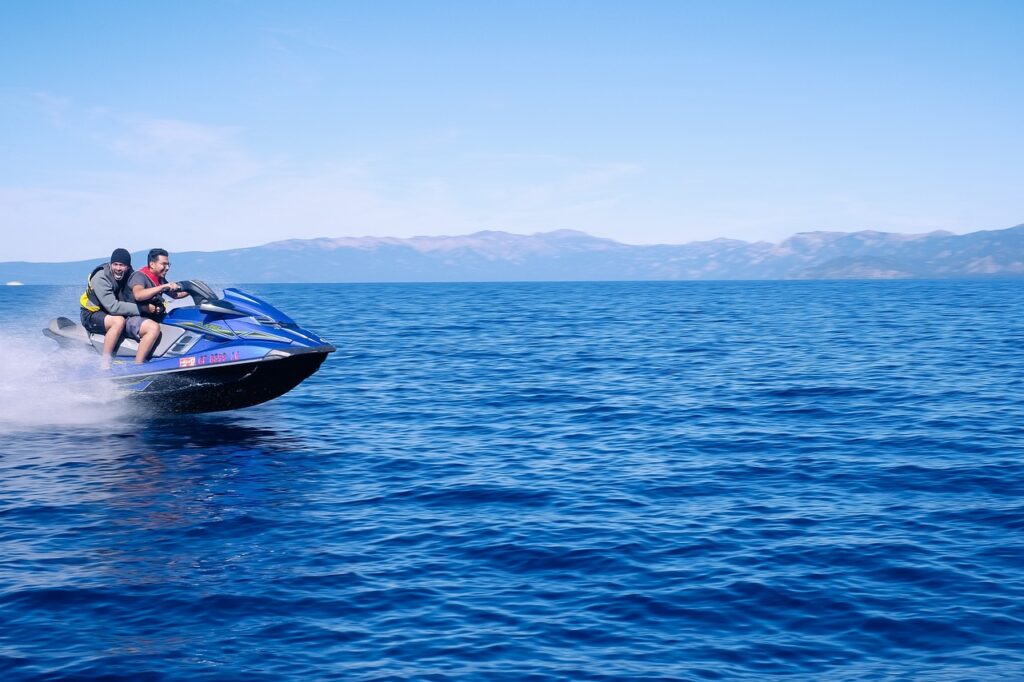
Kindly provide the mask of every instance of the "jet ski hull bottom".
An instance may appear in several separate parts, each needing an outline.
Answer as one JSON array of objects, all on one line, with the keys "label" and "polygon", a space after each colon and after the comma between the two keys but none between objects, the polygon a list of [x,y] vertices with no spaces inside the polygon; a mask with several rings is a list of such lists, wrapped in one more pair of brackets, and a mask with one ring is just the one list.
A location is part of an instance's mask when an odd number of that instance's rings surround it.
[{"label": "jet ski hull bottom", "polygon": [[120,377],[115,381],[133,403],[153,408],[162,413],[201,413],[231,410],[256,405],[273,399],[291,390],[315,372],[326,359],[327,352],[308,352],[269,360],[209,366],[185,371],[135,375],[130,378]]}]

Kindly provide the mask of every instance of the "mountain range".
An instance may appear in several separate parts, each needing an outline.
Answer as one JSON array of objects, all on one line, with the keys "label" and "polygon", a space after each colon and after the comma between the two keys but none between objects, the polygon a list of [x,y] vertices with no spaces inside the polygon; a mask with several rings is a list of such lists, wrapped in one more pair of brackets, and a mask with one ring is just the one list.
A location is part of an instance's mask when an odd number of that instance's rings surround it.
[{"label": "mountain range", "polygon": [[[960,235],[939,231],[912,235],[872,231],[799,233],[779,243],[719,239],[676,245],[630,245],[572,230],[559,230],[527,236],[491,230],[463,236],[396,238],[380,237],[299,239],[274,242],[260,246],[211,252],[172,252],[172,278],[192,278],[215,282],[388,282],[646,280],[890,279],[1024,277],[1024,224],[1009,229],[981,231]],[[101,254],[91,260],[57,263],[0,262],[0,283],[14,281],[29,284],[82,284],[92,267],[107,258]],[[132,260],[137,268],[145,264],[145,252],[135,252]]]}]

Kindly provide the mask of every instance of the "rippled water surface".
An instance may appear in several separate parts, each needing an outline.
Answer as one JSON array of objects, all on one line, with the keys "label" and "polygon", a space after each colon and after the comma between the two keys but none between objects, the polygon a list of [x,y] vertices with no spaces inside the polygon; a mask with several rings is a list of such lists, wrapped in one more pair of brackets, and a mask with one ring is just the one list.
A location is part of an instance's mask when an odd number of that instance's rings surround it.
[{"label": "rippled water surface", "polygon": [[0,288],[0,319],[7,350],[0,363],[0,672],[4,679],[620,680],[625,679],[991,680],[1024,678],[1024,410],[1022,406],[1023,282],[797,282],[248,286],[340,348],[313,378],[275,402],[233,413],[175,418],[131,414],[115,401],[77,395],[62,382],[48,343],[38,332],[50,315],[75,313],[75,288]]}]

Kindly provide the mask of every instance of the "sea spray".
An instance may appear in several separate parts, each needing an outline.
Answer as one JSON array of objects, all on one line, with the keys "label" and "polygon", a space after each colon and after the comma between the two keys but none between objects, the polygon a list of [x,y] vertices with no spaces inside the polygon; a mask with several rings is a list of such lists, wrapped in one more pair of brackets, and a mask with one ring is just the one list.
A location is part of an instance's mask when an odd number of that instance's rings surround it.
[{"label": "sea spray", "polygon": [[98,376],[99,355],[87,349],[59,350],[55,343],[36,331],[39,337],[5,332],[0,335],[0,344],[5,350],[0,356],[0,433],[51,427],[110,423],[125,416],[128,408],[113,386]]}]

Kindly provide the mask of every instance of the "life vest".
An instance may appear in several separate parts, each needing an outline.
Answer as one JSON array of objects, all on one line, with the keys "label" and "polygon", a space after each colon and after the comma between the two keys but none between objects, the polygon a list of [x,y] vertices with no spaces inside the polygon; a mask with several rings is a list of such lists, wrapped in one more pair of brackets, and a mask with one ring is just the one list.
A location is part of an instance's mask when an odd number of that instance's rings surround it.
[{"label": "life vest", "polygon": [[[158,294],[147,302],[156,306],[158,310],[154,313],[143,312],[142,315],[160,322],[167,314],[164,300],[162,294]],[[140,269],[139,272],[146,276],[154,286],[159,286],[166,283],[166,280],[156,275],[147,265]]]},{"label": "life vest", "polygon": [[158,286],[166,282],[166,280],[163,280],[156,275],[147,265],[140,269],[139,271],[143,274],[152,282],[154,286]]},{"label": "life vest", "polygon": [[94,268],[87,278],[87,288],[80,298],[80,306],[90,312],[99,312],[102,308],[98,298],[95,293],[91,284],[91,279],[99,272],[103,269],[104,265],[99,265]]}]

